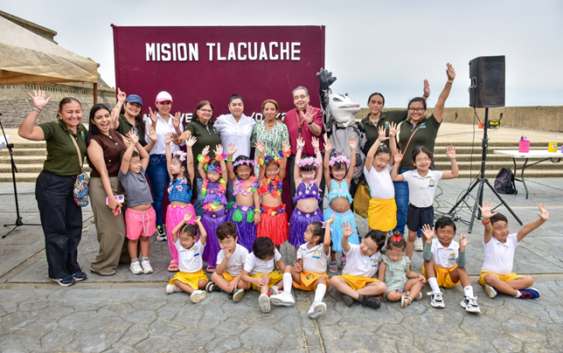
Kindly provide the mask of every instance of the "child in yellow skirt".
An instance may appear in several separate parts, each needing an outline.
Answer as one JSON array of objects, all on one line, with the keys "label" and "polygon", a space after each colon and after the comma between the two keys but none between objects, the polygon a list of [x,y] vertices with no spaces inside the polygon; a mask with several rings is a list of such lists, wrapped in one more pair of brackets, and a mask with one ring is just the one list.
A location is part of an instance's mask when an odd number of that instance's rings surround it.
[{"label": "child in yellow skirt", "polygon": [[228,293],[228,297],[236,303],[240,302],[244,296],[246,287],[248,289],[248,283],[242,280],[242,273],[245,260],[249,253],[247,249],[242,245],[238,244],[237,228],[234,223],[228,222],[219,226],[216,232],[221,250],[217,257],[217,265],[216,270],[211,277],[212,281],[207,284],[206,289],[209,293],[215,291],[219,292],[223,291]]},{"label": "child in yellow skirt", "polygon": [[517,233],[510,234],[506,216],[499,213],[492,213],[493,205],[486,202],[480,207],[482,214],[482,222],[485,226],[484,245],[485,255],[480,277],[478,282],[485,287],[485,292],[492,298],[496,297],[499,292],[522,299],[535,299],[540,297],[540,292],[536,289],[531,287],[534,282],[532,277],[518,275],[512,272],[515,252],[516,248],[525,236],[546,222],[549,218],[549,214],[546,207],[542,204],[539,204],[539,219],[526,225]]},{"label": "child in yellow skirt", "polygon": [[378,309],[381,305],[381,301],[375,296],[381,296],[386,290],[387,286],[374,277],[378,270],[379,264],[381,257],[380,251],[385,243],[386,237],[385,233],[379,230],[371,230],[361,241],[360,245],[349,244],[348,239],[353,233],[351,225],[347,222],[342,224],[343,230],[342,246],[347,259],[347,263],[340,276],[336,276],[332,277],[332,284],[338,291],[342,293],[344,302],[347,306],[351,306],[355,302],[360,302],[363,306]]},{"label": "child in yellow skirt", "polygon": [[246,257],[242,274],[242,280],[250,284],[248,289],[252,288],[260,292],[259,303],[261,310],[266,313],[271,311],[271,307],[268,292],[270,290],[272,294],[279,294],[279,290],[283,287],[282,277],[283,278],[282,272],[273,269],[276,264],[281,271],[285,271],[285,265],[278,250],[276,248],[272,239],[265,237],[258,237],[254,243],[252,248],[253,252]]},{"label": "child in yellow skirt", "polygon": [[207,237],[207,233],[201,222],[201,217],[195,217],[195,222],[198,227],[201,236],[199,241],[196,242],[197,236],[197,228],[193,224],[189,224],[194,214],[189,212],[184,215],[184,219],[175,227],[172,233],[174,244],[178,250],[179,264],[179,270],[169,282],[166,288],[166,294],[185,291],[190,294],[190,299],[193,303],[197,303],[206,298],[206,293],[203,289],[207,286],[208,278],[202,269],[203,265],[202,256],[206,242]]},{"label": "child in yellow skirt", "polygon": [[283,277],[283,292],[270,298],[272,304],[284,306],[293,306],[295,301],[291,293],[292,284],[295,288],[307,291],[315,291],[315,298],[308,312],[308,316],[313,319],[316,319],[326,311],[326,304],[322,302],[327,289],[330,284],[326,271],[328,258],[330,257],[331,231],[331,227],[336,217],[334,215],[326,222],[314,222],[308,225],[304,234],[304,239],[306,243],[301,245],[298,249],[297,254],[297,262],[292,266],[286,265]]},{"label": "child in yellow skirt", "polygon": [[387,233],[393,230],[397,223],[397,209],[395,201],[395,190],[391,174],[393,162],[393,155],[388,147],[381,143],[390,138],[394,139],[396,132],[396,127],[392,122],[389,128],[389,137],[386,137],[385,127],[381,126],[378,131],[379,136],[366,155],[366,160],[364,168],[364,174],[370,190],[370,200],[368,210],[368,224],[371,229],[377,229]]},{"label": "child in yellow skirt", "polygon": [[[444,308],[445,306],[440,287],[449,288],[453,288],[461,282],[465,295],[463,301],[459,304],[469,312],[479,313],[480,311],[468,274],[465,268],[466,264],[465,250],[468,242],[465,235],[461,234],[459,243],[454,240],[456,233],[456,226],[452,219],[448,217],[441,217],[435,223],[434,229],[429,225],[424,225],[422,229],[423,236],[426,240],[423,253],[424,265],[422,269],[422,273],[432,288],[432,292],[428,293],[431,297],[431,306],[438,308]],[[437,237],[433,239],[435,232]]]}]

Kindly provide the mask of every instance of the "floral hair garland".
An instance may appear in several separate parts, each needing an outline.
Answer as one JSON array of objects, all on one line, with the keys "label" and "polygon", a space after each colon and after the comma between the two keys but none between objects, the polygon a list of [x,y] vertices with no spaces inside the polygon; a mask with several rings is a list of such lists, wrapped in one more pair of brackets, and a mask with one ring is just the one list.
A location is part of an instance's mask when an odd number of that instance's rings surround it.
[{"label": "floral hair garland", "polygon": [[300,159],[298,163],[297,164],[298,167],[301,168],[305,166],[311,165],[317,168],[319,168],[321,164],[319,160],[317,158],[311,157],[307,157]]},{"label": "floral hair garland", "polygon": [[[207,171],[216,171],[216,172],[221,174],[223,169],[219,166],[209,165],[209,163],[211,159],[208,155],[204,157],[202,154],[198,155],[198,160],[199,162],[204,164],[204,170]],[[223,159],[217,159],[219,158],[223,158],[224,154],[220,155],[216,154],[216,160],[219,161]]]},{"label": "floral hair garland", "polygon": [[254,161],[250,159],[240,159],[242,160],[235,161],[233,164],[233,168],[235,168],[238,166],[244,165],[253,166],[255,165]]},{"label": "floral hair garland", "polygon": [[178,158],[179,161],[182,162],[186,161],[187,155],[187,153],[181,151],[177,151],[172,154],[173,159],[174,158]]},{"label": "floral hair garland", "polygon": [[336,164],[340,164],[345,163],[348,169],[350,165],[350,161],[347,156],[343,155],[337,155],[332,157],[331,157],[329,162],[329,166],[332,167]]},{"label": "floral hair garland", "polygon": [[259,157],[257,159],[257,163],[260,165],[269,164],[272,162],[277,163],[279,167],[281,164],[281,159],[284,157],[288,157],[291,153],[290,151],[286,151],[284,152],[280,150],[281,151],[278,151],[276,156],[266,156],[265,158]]}]

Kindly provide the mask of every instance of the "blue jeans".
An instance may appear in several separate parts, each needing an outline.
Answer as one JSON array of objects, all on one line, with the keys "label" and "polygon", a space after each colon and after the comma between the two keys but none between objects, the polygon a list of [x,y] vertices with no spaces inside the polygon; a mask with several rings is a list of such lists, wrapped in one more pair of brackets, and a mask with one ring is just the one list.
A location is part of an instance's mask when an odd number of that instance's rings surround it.
[{"label": "blue jeans", "polygon": [[163,226],[163,201],[167,186],[170,182],[170,178],[167,169],[166,155],[151,155],[149,161],[149,165],[147,169],[147,174],[149,178],[153,200],[153,204],[156,214],[156,226]]},{"label": "blue jeans", "polygon": [[201,190],[202,190],[203,183],[203,179],[198,177],[196,177],[197,189],[197,198],[194,202],[194,207],[196,212],[196,216],[203,217],[204,213],[202,202]]},{"label": "blue jeans", "polygon": [[[405,181],[401,181],[399,182],[394,182],[395,194],[395,198],[397,209],[397,224],[393,232],[398,231],[404,235],[407,217],[407,213],[409,202],[409,194],[408,183]],[[408,171],[408,169],[399,169],[399,174],[402,174]],[[419,227],[417,234],[418,237],[421,237],[421,230]]]}]

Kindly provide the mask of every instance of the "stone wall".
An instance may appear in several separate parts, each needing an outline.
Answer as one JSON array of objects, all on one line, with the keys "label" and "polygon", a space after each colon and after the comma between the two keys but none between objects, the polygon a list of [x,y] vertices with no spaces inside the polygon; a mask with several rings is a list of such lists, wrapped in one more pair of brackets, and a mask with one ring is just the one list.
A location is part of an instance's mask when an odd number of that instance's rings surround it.
[{"label": "stone wall", "polygon": [[[90,109],[93,104],[93,85],[90,83],[70,83],[68,84],[52,84],[20,85],[0,86],[0,110],[2,122],[6,128],[17,128],[30,111],[33,106],[33,101],[26,92],[32,92],[35,90],[44,90],[46,97],[52,97],[48,104],[38,117],[37,122],[40,123],[57,119],[57,112],[60,101],[66,97],[73,97],[77,99],[82,103],[83,110],[83,123],[87,123]],[[116,102],[116,94],[114,89],[102,88],[98,88],[98,103],[106,103],[111,110]]]}]

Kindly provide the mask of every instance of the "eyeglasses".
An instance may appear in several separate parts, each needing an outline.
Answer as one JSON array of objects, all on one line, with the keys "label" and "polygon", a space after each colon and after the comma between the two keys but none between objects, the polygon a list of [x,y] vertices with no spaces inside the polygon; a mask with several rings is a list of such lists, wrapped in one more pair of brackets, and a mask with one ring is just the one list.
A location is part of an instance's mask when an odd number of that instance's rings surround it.
[{"label": "eyeglasses", "polygon": [[301,96],[296,96],[292,97],[294,98],[294,100],[300,99],[304,99],[308,96],[306,95],[299,95]]},{"label": "eyeglasses", "polygon": [[205,113],[212,113],[212,110],[208,109],[201,109],[199,110]]},{"label": "eyeglasses", "polygon": [[408,110],[412,111],[421,112],[425,110],[424,108],[420,107],[416,108],[408,108]]}]

